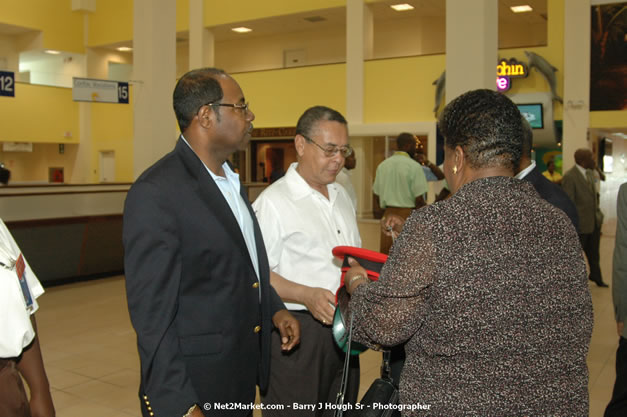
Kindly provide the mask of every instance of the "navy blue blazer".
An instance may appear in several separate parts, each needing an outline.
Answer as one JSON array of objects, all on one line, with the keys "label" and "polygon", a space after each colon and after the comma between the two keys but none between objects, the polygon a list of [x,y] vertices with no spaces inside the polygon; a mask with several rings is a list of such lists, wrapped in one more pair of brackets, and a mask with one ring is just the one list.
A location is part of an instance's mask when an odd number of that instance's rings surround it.
[{"label": "navy blue blazer", "polygon": [[522,179],[531,183],[542,198],[546,200],[553,205],[565,212],[573,224],[576,230],[578,231],[578,216],[576,207],[572,201],[561,187],[554,183],[553,183],[541,174],[537,167],[535,167]]},{"label": "navy blue blazer", "polygon": [[[215,403],[254,403],[256,383],[264,390],[269,376],[271,320],[274,313],[286,307],[269,283],[269,267],[260,229],[244,190],[240,190],[253,221],[260,277],[258,281],[246,244],[236,219],[218,187],[200,160],[180,138],[174,150],[145,171],[130,189],[125,203],[123,233],[127,295],[130,317],[137,334],[141,371],[140,399],[143,416],[181,416],[194,404]],[[248,411],[233,412],[211,409],[211,415],[247,415]]]}]

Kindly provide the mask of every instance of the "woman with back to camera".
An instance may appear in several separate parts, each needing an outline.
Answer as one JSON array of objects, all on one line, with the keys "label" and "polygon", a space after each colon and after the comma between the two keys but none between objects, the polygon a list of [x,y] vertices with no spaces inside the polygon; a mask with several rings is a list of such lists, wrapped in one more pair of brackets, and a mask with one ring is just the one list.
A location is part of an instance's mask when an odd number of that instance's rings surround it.
[{"label": "woman with back to camera", "polygon": [[588,374],[586,360],[593,322],[592,309],[585,266],[576,231],[565,214],[539,197],[531,184],[512,178],[521,154],[523,131],[520,112],[506,96],[489,90],[475,90],[458,97],[447,106],[438,123],[445,140],[444,172],[453,195],[448,199],[415,211],[407,220],[391,251],[378,282],[370,282],[364,270],[353,259],[346,277],[347,289],[352,295],[350,309],[354,315],[354,339],[371,347],[396,345],[404,342],[407,356],[400,383],[400,400],[403,416],[534,416],[588,416]]}]

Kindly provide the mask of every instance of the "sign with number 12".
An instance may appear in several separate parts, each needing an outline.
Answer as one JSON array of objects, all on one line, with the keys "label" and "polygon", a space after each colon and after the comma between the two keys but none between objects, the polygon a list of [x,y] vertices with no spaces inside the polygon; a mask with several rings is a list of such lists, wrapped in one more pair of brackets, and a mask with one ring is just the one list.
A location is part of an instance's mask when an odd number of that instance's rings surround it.
[{"label": "sign with number 12", "polygon": [[0,71],[0,96],[6,96],[15,97],[15,81],[14,72]]}]

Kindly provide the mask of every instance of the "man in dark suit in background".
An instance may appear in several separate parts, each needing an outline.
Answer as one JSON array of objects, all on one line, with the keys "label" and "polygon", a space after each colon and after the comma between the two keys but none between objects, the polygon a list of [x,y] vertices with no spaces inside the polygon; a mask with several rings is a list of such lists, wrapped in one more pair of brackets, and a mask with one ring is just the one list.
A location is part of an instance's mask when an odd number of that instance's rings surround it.
[{"label": "man in dark suit in background", "polygon": [[562,181],[562,187],[567,194],[574,203],[577,209],[579,221],[579,227],[578,231],[581,244],[586,256],[590,269],[589,279],[593,281],[600,287],[607,287],[602,278],[600,267],[600,256],[599,251],[601,228],[603,220],[603,214],[599,207],[598,197],[594,184],[593,170],[595,165],[592,153],[589,149],[582,148],[577,150],[574,155],[576,164],[564,174]]},{"label": "man in dark suit in background", "polygon": [[[255,401],[255,385],[265,388],[269,374],[270,339],[273,323],[280,331],[283,349],[289,350],[299,342],[300,334],[299,324],[287,310],[269,282],[269,267],[260,229],[238,177],[230,168],[227,158],[248,143],[254,117],[237,82],[221,70],[207,68],[188,72],[178,81],[173,94],[174,108],[182,134],[174,150],[145,171],[130,189],[125,203],[123,232],[127,294],[130,316],[137,335],[141,368],[140,399],[143,416],[203,416],[203,407],[210,415],[253,416],[249,406]],[[242,404],[244,410],[230,411],[216,409],[215,404]]]},{"label": "man in dark suit in background", "polygon": [[518,171],[516,178],[523,179],[531,183],[543,199],[565,212],[573,224],[576,230],[578,230],[578,219],[577,210],[574,204],[562,188],[550,181],[540,173],[536,165],[535,161],[531,160],[531,152],[533,145],[533,135],[531,127],[526,119],[523,118],[523,133],[524,131],[522,154]]}]

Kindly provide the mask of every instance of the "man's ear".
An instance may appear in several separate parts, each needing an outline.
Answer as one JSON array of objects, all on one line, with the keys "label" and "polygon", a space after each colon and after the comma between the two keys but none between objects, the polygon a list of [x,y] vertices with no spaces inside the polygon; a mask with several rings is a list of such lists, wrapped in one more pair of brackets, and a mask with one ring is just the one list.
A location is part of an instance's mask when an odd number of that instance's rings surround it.
[{"label": "man's ear", "polygon": [[305,139],[302,135],[298,134],[297,134],[294,139],[295,148],[297,153],[299,157],[302,157],[304,153],[305,144],[306,140]]},{"label": "man's ear", "polygon": [[197,113],[196,117],[200,126],[206,129],[210,128],[215,122],[215,114],[213,110],[208,106],[202,106]]}]

